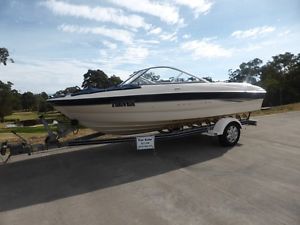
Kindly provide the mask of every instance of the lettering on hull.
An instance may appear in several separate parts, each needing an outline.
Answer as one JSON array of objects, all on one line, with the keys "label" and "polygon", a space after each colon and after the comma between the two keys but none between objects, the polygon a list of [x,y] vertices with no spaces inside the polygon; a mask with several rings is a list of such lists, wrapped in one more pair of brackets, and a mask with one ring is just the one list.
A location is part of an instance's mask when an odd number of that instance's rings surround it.
[{"label": "lettering on hull", "polygon": [[133,100],[129,100],[125,101],[120,101],[112,102],[112,107],[134,107],[135,105],[135,101]]}]

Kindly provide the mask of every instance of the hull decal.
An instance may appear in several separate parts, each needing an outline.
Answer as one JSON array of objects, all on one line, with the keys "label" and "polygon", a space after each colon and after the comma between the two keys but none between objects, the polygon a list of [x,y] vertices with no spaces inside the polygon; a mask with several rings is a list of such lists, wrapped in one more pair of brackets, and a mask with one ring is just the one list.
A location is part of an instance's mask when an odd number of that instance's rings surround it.
[{"label": "hull decal", "polygon": [[198,100],[214,99],[218,100],[233,101],[249,100],[256,99],[263,99],[266,93],[241,92],[200,92],[195,93],[188,92],[184,93],[174,93],[156,94],[144,95],[126,96],[106,97],[77,99],[59,100],[53,99],[47,100],[57,106],[67,106],[90,105],[95,105],[110,104],[114,107],[120,107],[135,106],[135,103],[154,102],[175,101]]}]

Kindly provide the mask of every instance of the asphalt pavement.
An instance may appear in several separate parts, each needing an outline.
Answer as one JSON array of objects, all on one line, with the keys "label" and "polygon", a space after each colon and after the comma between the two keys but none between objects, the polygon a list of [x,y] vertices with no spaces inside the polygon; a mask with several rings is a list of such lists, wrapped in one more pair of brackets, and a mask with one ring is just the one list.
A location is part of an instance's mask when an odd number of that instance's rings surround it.
[{"label": "asphalt pavement", "polygon": [[249,126],[242,130],[241,138],[238,145],[232,148],[220,147],[216,139],[204,136],[196,136],[158,143],[156,155],[149,151],[136,151],[134,145],[125,143],[84,147],[76,147],[36,154],[32,156],[20,155],[12,158],[8,164],[0,166],[0,225],[68,224],[77,225],[90,224],[120,225],[131,224],[175,225],[202,224],[224,225],[243,224],[275,224],[300,225],[300,111],[257,117],[258,127]]}]

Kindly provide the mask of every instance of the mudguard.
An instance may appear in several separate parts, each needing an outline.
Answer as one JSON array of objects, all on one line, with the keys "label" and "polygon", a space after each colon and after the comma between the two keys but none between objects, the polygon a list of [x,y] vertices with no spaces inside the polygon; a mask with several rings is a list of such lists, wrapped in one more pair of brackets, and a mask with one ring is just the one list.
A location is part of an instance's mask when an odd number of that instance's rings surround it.
[{"label": "mudguard", "polygon": [[241,127],[242,129],[242,125],[239,120],[235,118],[228,117],[226,118],[222,118],[219,120],[217,122],[214,126],[213,129],[209,130],[206,134],[210,136],[215,136],[222,135],[224,131],[224,130],[229,123],[233,122],[238,124],[240,129]]}]

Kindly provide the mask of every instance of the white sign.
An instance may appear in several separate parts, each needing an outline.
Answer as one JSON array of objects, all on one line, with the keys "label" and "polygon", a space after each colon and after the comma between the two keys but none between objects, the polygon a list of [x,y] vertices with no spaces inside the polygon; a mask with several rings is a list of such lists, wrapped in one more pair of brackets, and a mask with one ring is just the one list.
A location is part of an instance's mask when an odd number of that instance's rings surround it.
[{"label": "white sign", "polygon": [[155,136],[145,136],[141,137],[136,137],[136,140],[137,150],[144,150],[151,149],[155,149]]}]

